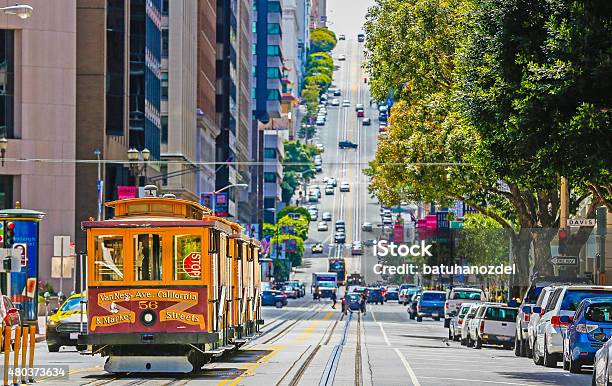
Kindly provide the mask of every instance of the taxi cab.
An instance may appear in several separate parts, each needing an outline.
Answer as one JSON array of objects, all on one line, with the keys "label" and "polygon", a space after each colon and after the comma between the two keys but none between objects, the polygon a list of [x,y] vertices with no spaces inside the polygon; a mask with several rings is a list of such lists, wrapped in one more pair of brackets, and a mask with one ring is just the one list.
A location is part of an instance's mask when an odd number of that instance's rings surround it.
[{"label": "taxi cab", "polygon": [[[49,316],[46,328],[46,339],[49,352],[58,352],[62,346],[77,346],[77,339],[80,331],[81,315],[81,294],[74,294],[67,299],[58,309],[54,311],[53,315]],[[87,331],[87,317],[85,313],[83,317],[83,331]],[[86,307],[82,308],[86,311]]]}]

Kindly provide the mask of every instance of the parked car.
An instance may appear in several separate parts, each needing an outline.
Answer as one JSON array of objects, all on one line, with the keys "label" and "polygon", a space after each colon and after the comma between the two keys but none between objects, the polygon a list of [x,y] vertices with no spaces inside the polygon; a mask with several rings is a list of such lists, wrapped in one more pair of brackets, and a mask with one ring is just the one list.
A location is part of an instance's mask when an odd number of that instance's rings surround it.
[{"label": "parked car", "polygon": [[[534,325],[539,321],[540,314],[533,314],[532,310],[534,306],[545,307],[545,303],[536,304],[544,288],[551,286],[558,282],[558,277],[535,277],[523,296],[517,317],[517,326],[515,340],[515,346],[514,351],[516,356],[527,357],[531,358],[532,354],[531,347],[533,340],[530,341],[529,332],[529,327],[532,316],[537,319]],[[573,279],[564,279],[564,283],[559,283],[559,285],[564,284],[592,284],[592,279],[584,278],[575,278]]]},{"label": "parked car", "polygon": [[365,40],[365,34],[361,33],[359,33],[358,36],[358,42],[364,42]]},{"label": "parked car", "polygon": [[351,141],[347,140],[342,140],[344,141],[339,141],[338,145],[340,149],[344,149],[349,148],[357,149],[358,147],[359,146],[355,143]]},{"label": "parked car", "polygon": [[459,341],[461,337],[461,329],[464,319],[466,315],[470,309],[473,303],[464,303],[460,306],[459,311],[456,315],[451,318],[449,329],[449,339],[456,341]]},{"label": "parked car", "polygon": [[408,302],[408,304],[407,311],[409,315],[409,318],[412,320],[416,319],[417,315],[417,307],[419,299],[420,299],[421,293],[414,293]]},{"label": "parked car", "polygon": [[444,306],[444,317],[445,319],[444,324],[445,328],[448,328],[450,324],[450,319],[458,313],[459,309],[463,303],[478,302],[485,301],[485,294],[481,289],[475,288],[454,287],[450,292]]},{"label": "parked car", "polygon": [[350,190],[350,186],[348,182],[342,182],[340,186],[340,192],[349,192]]},{"label": "parked car", "polygon": [[323,212],[322,216],[322,220],[325,221],[331,221],[332,219],[332,214],[329,212]]},{"label": "parked car", "polygon": [[339,40],[345,40],[346,38],[344,34],[340,34],[339,36]]},{"label": "parked car", "polygon": [[417,305],[417,322],[421,322],[424,317],[430,317],[438,322],[444,314],[444,304],[446,300],[446,292],[442,291],[423,291]]},{"label": "parked car", "polygon": [[612,335],[612,297],[606,298],[588,298],[583,300],[578,307],[576,312],[573,318],[566,315],[560,317],[560,322],[570,322],[565,335],[563,347],[563,368],[573,373],[579,373],[584,365],[593,365],[596,353]]},{"label": "parked car", "polygon": [[[46,341],[49,352],[58,352],[62,346],[76,346],[81,325],[81,294],[74,294],[66,299],[58,309],[53,310],[53,315],[49,316],[46,327]],[[6,296],[2,296],[5,300],[5,306],[7,310],[7,316],[4,321],[7,325],[16,326],[21,324],[19,313]],[[83,316],[84,326],[84,331],[87,332],[87,320],[86,309],[84,305],[83,309],[85,313]]]},{"label": "parked car", "polygon": [[346,55],[342,54],[340,54],[338,58],[339,61],[345,61],[346,59]]},{"label": "parked car", "polygon": [[612,379],[612,339],[608,339],[608,341],[596,352],[594,360],[593,368],[592,381],[592,385],[597,386],[610,386],[610,379]]},{"label": "parked car", "polygon": [[581,301],[590,297],[608,297],[612,298],[612,286],[573,286],[563,286],[555,288],[550,301],[546,307],[545,312],[536,327],[536,336],[533,354],[535,363],[537,358],[542,358],[539,362],[548,367],[555,367],[557,363],[562,360],[563,346],[563,337],[569,322],[560,320],[562,316],[568,316],[573,317],[576,310]]},{"label": "parked car", "polygon": [[470,334],[470,341],[474,343],[474,348],[481,349],[483,344],[490,344],[501,345],[506,349],[511,349],[514,344],[517,308],[508,306],[501,304],[495,304],[485,303],[480,306],[474,318],[470,322],[469,332]]},{"label": "parked car", "polygon": [[384,297],[381,289],[379,288],[367,288],[366,293],[366,299],[367,303],[371,303],[384,304]]},{"label": "parked car", "polygon": [[311,253],[314,254],[319,254],[323,253],[323,246],[321,243],[317,243],[317,244],[312,245],[311,249]]},{"label": "parked car", "polygon": [[370,126],[371,124],[371,119],[367,117],[364,117],[363,121],[362,119],[362,125],[365,126]]},{"label": "parked car", "polygon": [[460,341],[461,345],[471,347],[472,343],[470,339],[470,324],[476,315],[477,312],[480,307],[480,303],[473,303],[470,307],[463,320],[461,327],[461,334]]},{"label": "parked car", "polygon": [[533,307],[527,306],[523,306],[521,311],[525,314],[529,314],[530,318],[527,327],[527,356],[532,358],[533,349],[536,336],[536,327],[539,322],[544,310],[550,299],[550,295],[554,292],[554,287],[548,286],[542,289],[538,298],[534,306]]},{"label": "parked car", "polygon": [[[333,96],[341,96],[341,90],[339,89],[335,89],[333,93]],[[338,101],[338,104],[334,106],[339,106],[339,100],[335,99]]]},{"label": "parked car", "polygon": [[281,308],[287,305],[288,303],[286,295],[277,290],[262,291],[261,302],[262,306],[276,306],[277,308]]},{"label": "parked car", "polygon": [[318,223],[317,228],[318,231],[327,231],[328,229],[328,224],[324,221],[322,221]]}]

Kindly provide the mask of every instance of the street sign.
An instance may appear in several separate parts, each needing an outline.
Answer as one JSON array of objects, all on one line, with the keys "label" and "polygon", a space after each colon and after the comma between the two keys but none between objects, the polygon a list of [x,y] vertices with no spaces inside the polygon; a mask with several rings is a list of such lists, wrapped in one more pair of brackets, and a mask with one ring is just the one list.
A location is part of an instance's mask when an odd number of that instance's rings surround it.
[{"label": "street sign", "polygon": [[192,252],[183,259],[183,268],[187,274],[191,277],[201,277],[202,273],[201,253],[197,252]]},{"label": "street sign", "polygon": [[579,260],[578,256],[554,256],[551,260],[552,265],[563,266],[574,266],[578,265]]},{"label": "street sign", "polygon": [[15,243],[14,245],[13,243],[13,248],[17,254],[21,256],[21,266],[26,266],[28,257],[27,254],[27,244],[25,243]]},{"label": "street sign", "polygon": [[596,226],[596,219],[586,219],[578,218],[576,219],[569,219],[567,220],[568,226],[580,227],[581,226],[588,226],[592,227]]},{"label": "street sign", "polygon": [[70,236],[54,236],[54,256],[70,256]]}]

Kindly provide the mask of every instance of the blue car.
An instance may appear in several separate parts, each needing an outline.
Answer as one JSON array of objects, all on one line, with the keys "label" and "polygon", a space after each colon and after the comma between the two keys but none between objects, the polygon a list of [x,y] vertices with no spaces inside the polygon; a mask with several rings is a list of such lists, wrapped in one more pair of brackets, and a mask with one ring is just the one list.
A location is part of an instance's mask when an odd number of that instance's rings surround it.
[{"label": "blue car", "polygon": [[417,322],[422,322],[422,317],[430,317],[437,321],[439,321],[444,315],[444,306],[446,299],[446,292],[442,291],[423,291],[418,302],[416,307],[417,311]]},{"label": "blue car", "polygon": [[560,323],[570,323],[567,329],[564,341],[563,358],[563,368],[573,373],[580,373],[582,366],[594,364],[595,354],[606,342],[612,335],[612,297],[597,297],[584,299],[579,305],[573,319],[568,316],[560,316]]},{"label": "blue car", "polygon": [[262,296],[261,300],[263,306],[275,306],[278,308],[282,308],[288,304],[287,297],[281,291],[275,290],[266,290],[262,292]]},{"label": "blue car", "polygon": [[379,288],[368,288],[366,291],[366,299],[367,303],[378,303],[383,304],[385,300],[381,289]]},{"label": "blue car", "polygon": [[356,293],[353,293],[346,295],[346,302],[347,310],[352,312],[355,311],[359,311],[362,309],[363,305],[362,298],[360,294]]}]

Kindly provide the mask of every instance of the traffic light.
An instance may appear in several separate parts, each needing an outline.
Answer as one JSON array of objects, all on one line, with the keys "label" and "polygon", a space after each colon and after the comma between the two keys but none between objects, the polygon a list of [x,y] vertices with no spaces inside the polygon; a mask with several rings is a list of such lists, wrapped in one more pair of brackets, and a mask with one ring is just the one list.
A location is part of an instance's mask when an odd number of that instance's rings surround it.
[{"label": "traffic light", "polygon": [[11,264],[11,256],[8,256],[4,257],[2,262],[3,264],[3,268],[4,272],[11,272],[12,265]]},{"label": "traffic light", "polygon": [[558,251],[560,255],[567,255],[567,242],[568,234],[567,230],[563,229],[560,229],[558,235]]},{"label": "traffic light", "polygon": [[12,248],[12,247],[14,243],[14,235],[15,223],[13,222],[7,222],[5,227],[4,244],[5,248]]}]

